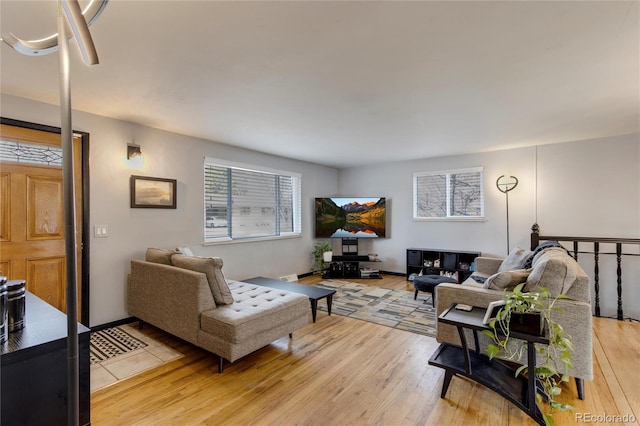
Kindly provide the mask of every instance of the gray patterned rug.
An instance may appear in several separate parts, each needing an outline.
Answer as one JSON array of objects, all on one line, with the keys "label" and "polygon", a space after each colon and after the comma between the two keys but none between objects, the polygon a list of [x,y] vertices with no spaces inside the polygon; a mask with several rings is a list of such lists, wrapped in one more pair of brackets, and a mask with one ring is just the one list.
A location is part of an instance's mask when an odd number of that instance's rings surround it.
[{"label": "gray patterned rug", "polygon": [[[366,321],[427,336],[435,337],[435,310],[431,304],[431,296],[427,293],[420,292],[417,300],[414,300],[414,292],[402,290],[395,290],[338,280],[326,280],[316,285],[317,286],[336,290],[336,294],[333,296],[332,313]],[[318,309],[326,311],[326,304],[319,304]]]},{"label": "gray patterned rug", "polygon": [[118,326],[91,333],[90,340],[90,364],[98,363],[108,359],[113,358],[128,352],[141,348],[146,347],[146,343],[132,336]]}]

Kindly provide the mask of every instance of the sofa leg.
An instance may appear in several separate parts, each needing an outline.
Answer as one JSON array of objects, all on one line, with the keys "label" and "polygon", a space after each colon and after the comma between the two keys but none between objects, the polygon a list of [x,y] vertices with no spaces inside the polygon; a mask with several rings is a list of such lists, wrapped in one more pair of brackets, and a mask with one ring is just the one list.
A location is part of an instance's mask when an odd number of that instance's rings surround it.
[{"label": "sofa leg", "polygon": [[224,358],[221,356],[219,356],[218,371],[219,374],[223,373],[224,365]]},{"label": "sofa leg", "polygon": [[292,339],[293,335],[293,333],[289,333],[289,338]]},{"label": "sofa leg", "polygon": [[138,323],[138,329],[141,330],[143,329],[144,325],[144,324],[143,320],[139,320]]},{"label": "sofa leg", "polygon": [[580,400],[584,400],[584,380],[576,377],[575,380],[577,389],[578,397]]}]

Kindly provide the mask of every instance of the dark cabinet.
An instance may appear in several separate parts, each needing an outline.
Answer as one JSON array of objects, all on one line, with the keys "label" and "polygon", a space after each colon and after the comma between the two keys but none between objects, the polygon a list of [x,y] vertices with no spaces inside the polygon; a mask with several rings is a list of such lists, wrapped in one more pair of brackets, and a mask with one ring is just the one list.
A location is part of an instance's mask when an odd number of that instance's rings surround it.
[{"label": "dark cabinet", "polygon": [[442,275],[454,278],[460,283],[470,276],[475,267],[474,262],[476,257],[480,256],[481,252],[471,251],[460,251],[417,248],[407,248],[406,276],[407,280],[411,280],[418,275]]},{"label": "dark cabinet", "polygon": [[[25,303],[25,325],[23,329],[9,334],[9,339],[1,349],[1,416],[0,423],[4,425],[67,425],[67,394],[67,379],[68,375],[67,356],[67,319],[66,315],[27,291]],[[79,418],[81,426],[90,424],[90,377],[89,350],[90,330],[78,323],[79,393]]]}]

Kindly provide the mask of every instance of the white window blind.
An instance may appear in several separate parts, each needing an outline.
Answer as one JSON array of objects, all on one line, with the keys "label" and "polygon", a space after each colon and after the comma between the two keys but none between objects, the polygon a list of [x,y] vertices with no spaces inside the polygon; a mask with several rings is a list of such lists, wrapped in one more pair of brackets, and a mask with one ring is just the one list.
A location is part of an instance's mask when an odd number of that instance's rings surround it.
[{"label": "white window blind", "polygon": [[429,219],[480,219],[484,217],[483,167],[466,169],[431,172],[422,172],[414,173],[414,219],[418,220]]},{"label": "white window blind", "polygon": [[301,234],[301,176],[295,173],[264,169],[246,165],[234,164],[206,157],[204,170],[205,202],[205,242],[290,236]]}]

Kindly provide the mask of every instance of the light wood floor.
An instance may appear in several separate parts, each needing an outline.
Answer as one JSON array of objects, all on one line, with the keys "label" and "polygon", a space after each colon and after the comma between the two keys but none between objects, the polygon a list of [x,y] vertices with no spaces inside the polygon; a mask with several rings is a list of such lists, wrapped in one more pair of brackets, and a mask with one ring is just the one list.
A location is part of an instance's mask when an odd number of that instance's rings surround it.
[{"label": "light wood floor", "polygon": [[[428,365],[427,360],[438,345],[434,339],[350,318],[318,312],[318,320],[295,333],[292,340],[286,337],[232,364],[227,364],[223,374],[217,374],[217,357],[150,326],[144,327],[143,332],[185,354],[183,358],[93,393],[91,400],[92,425],[386,425],[535,425],[530,418],[494,392],[463,378],[454,377],[444,400],[439,397],[444,374],[442,370]],[[576,407],[576,412],[555,415],[556,425],[581,424],[605,415],[608,424],[640,424],[640,324],[594,317],[594,380],[585,383],[586,400],[578,401],[573,381],[563,391],[563,399]],[[412,290],[404,277],[386,276],[381,280],[351,280],[389,288]],[[303,278],[302,283],[313,283],[321,280],[316,276]]]}]

